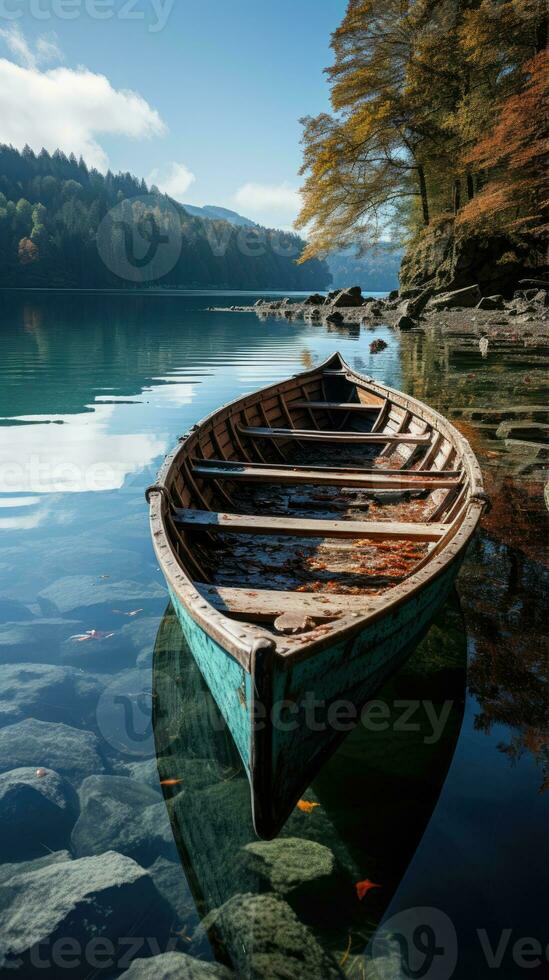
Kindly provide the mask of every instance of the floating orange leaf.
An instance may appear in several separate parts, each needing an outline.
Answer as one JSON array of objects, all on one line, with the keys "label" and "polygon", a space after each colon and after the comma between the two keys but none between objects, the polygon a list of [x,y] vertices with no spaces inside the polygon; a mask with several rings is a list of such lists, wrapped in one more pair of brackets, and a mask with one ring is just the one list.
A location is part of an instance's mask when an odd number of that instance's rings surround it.
[{"label": "floating orange leaf", "polygon": [[312,813],[314,809],[321,805],[317,802],[307,801],[302,799],[297,802],[297,808],[301,811],[308,814]]},{"label": "floating orange leaf", "polygon": [[168,778],[170,779],[161,780],[159,785],[166,786],[173,786],[178,785],[184,781],[180,778]]},{"label": "floating orange leaf", "polygon": [[382,886],[373,882],[369,879],[364,880],[360,881],[355,884],[356,892],[359,900],[362,900],[369,891],[374,888],[379,888]]}]

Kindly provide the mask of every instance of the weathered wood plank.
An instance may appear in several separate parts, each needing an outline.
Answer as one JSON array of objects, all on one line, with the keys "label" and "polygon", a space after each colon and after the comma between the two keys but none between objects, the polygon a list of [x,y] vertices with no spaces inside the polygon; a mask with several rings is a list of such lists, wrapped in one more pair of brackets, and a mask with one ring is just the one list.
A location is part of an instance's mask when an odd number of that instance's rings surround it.
[{"label": "weathered wood plank", "polygon": [[314,484],[321,486],[347,487],[357,487],[366,489],[415,490],[450,488],[459,485],[460,477],[411,476],[406,473],[402,476],[398,475],[386,476],[382,470],[375,474],[365,474],[326,469],[323,473],[305,466],[283,468],[219,461],[215,464],[212,460],[205,462],[201,461],[194,464],[193,471],[194,475],[206,479],[214,480],[223,479],[291,485]]},{"label": "weathered wood plank", "polygon": [[343,411],[347,412],[354,411],[377,414],[379,410],[379,405],[367,405],[356,402],[350,402],[346,403],[340,402],[312,401],[304,401],[300,400],[287,403],[289,409],[298,408],[307,408],[307,409]]},{"label": "weathered wood plank", "polygon": [[417,434],[405,433],[401,435],[378,433],[366,433],[351,431],[347,432],[335,431],[320,431],[277,428],[247,427],[239,425],[237,427],[242,434],[251,438],[286,439],[294,439],[298,441],[349,442],[384,445],[390,443],[420,445],[427,445],[430,441],[430,436],[426,434]]},{"label": "weathered wood plank", "polygon": [[[345,466],[331,467],[315,464],[307,464],[306,466],[294,465],[290,462],[278,463],[249,463],[238,460],[217,459],[212,457],[206,459],[197,457],[192,461],[198,465],[224,466],[226,465],[239,467],[244,466],[251,466],[258,470],[265,468],[274,469],[291,469],[296,472],[303,470],[311,471],[315,473],[353,473],[361,475],[397,476],[403,474],[402,467],[357,467]],[[463,471],[456,469],[421,469],[406,471],[406,479],[430,477],[455,478],[462,477]]]},{"label": "weathered wood plank", "polygon": [[347,611],[366,613],[383,601],[383,597],[366,595],[362,596],[341,594],[320,595],[263,589],[222,587],[198,582],[194,582],[195,587],[202,597],[219,611],[228,614],[248,616],[255,619],[269,619],[283,612],[307,613],[316,619],[331,619],[341,615]]},{"label": "weathered wood plank", "polygon": [[188,529],[201,529],[211,532],[269,535],[301,536],[308,537],[363,538],[382,540],[400,539],[426,542],[437,541],[448,529],[448,525],[433,523],[424,524],[405,523],[386,521],[379,522],[326,520],[250,515],[244,515],[233,513],[223,513],[184,508],[174,510],[174,519],[177,524]]}]

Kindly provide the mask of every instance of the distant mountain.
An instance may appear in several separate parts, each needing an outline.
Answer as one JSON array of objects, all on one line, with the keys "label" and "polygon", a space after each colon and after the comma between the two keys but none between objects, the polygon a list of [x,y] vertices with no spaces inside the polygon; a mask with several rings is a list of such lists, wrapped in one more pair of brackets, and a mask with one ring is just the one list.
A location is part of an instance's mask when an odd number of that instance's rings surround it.
[{"label": "distant mountain", "polygon": [[253,227],[259,227],[257,223],[229,209],[217,206],[207,205],[200,207],[187,204],[183,204],[184,209],[193,216],[205,218],[213,220],[224,220],[236,226]]},{"label": "distant mountain", "polygon": [[41,152],[36,155],[28,146],[21,152],[10,146],[0,144],[0,287],[123,288],[146,286],[264,290],[315,291],[329,288],[330,276],[326,263],[315,259],[299,266],[295,261],[306,244],[297,234],[264,228],[224,208],[206,207],[195,214],[130,174],[99,173],[71,154]]},{"label": "distant mountain", "polygon": [[[402,249],[381,243],[368,250],[365,255],[359,256],[356,249],[352,248],[331,254],[327,257],[326,262],[332,277],[332,288],[343,288],[353,285],[360,285],[365,292],[385,292],[398,288],[399,282],[398,278],[401,261],[404,253]],[[183,206],[188,213],[199,217],[224,220],[236,226],[259,227],[256,223],[234,211],[225,208],[209,205],[202,207],[185,204]]]}]

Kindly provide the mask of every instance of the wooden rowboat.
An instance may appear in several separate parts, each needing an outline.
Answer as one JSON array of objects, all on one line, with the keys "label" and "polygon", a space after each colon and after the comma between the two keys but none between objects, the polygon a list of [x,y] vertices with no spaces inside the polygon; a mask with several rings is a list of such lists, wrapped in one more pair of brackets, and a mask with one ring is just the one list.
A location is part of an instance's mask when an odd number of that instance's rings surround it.
[{"label": "wooden rowboat", "polygon": [[486,502],[480,469],[469,444],[447,420],[421,402],[359,374],[335,354],[320,366],[223,406],[192,429],[165,460],[155,485],[147,489],[153,542],[178,617],[196,661],[230,729],[250,780],[255,831],[264,839],[276,835],[315,774],[359,717],[362,708],[390,673],[412,652],[448,593]]}]

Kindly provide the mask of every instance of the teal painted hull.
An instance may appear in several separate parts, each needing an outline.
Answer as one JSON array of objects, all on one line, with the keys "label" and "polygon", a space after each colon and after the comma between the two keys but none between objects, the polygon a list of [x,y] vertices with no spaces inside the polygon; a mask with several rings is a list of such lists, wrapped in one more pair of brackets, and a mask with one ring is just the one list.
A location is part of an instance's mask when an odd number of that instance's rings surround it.
[{"label": "teal painted hull", "polygon": [[337,643],[305,658],[290,661],[267,650],[253,662],[251,675],[219,644],[200,628],[172,593],[172,601],[189,646],[233,737],[250,781],[255,830],[261,838],[271,838],[277,834],[306,788],[348,732],[360,719],[360,712],[390,674],[394,672],[414,650],[449,593],[461,562],[457,559],[442,573],[395,609],[369,623],[344,642]]}]

